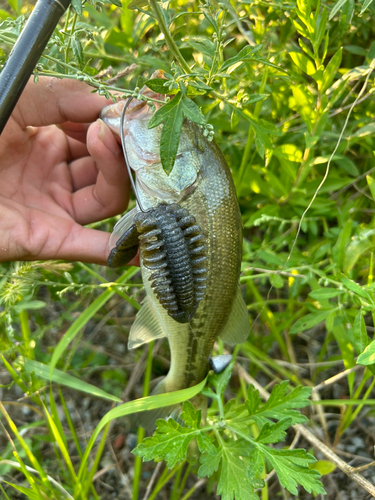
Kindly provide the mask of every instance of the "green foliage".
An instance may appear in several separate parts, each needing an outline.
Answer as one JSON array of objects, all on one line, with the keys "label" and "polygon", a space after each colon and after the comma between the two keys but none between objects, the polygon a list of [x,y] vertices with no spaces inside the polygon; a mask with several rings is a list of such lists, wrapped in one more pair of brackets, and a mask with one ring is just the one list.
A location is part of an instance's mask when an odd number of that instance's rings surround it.
[{"label": "green foliage", "polygon": [[[258,393],[253,386],[249,387],[246,399],[242,405],[237,405],[235,400],[230,400],[220,412],[220,416],[210,419],[207,425],[201,424],[202,414],[189,402],[185,402],[181,416],[184,426],[172,419],[157,421],[157,428],[153,436],[145,440],[132,452],[146,460],[166,460],[168,468],[173,468],[188,455],[189,446],[194,439],[200,452],[198,477],[208,477],[220,470],[217,492],[225,500],[258,499],[254,489],[264,486],[263,472],[267,462],[274,469],[282,486],[292,493],[297,495],[297,485],[301,484],[308,492],[326,493],[319,480],[319,472],[308,467],[317,460],[303,449],[276,449],[269,445],[284,441],[286,435],[285,431],[292,424],[306,421],[306,417],[296,410],[309,404],[308,398],[311,392],[308,388],[298,387],[289,392],[288,381],[274,387],[267,403],[262,403]],[[228,381],[233,366],[229,366],[224,373],[212,380],[217,392],[205,391],[209,396],[217,400],[222,398],[223,391]]]},{"label": "green foliage", "polygon": [[[242,375],[230,379],[229,372],[211,380],[215,391],[206,388],[205,393],[212,401],[206,424],[202,424],[198,411],[185,402],[182,422],[159,422],[155,436],[137,447],[149,460],[164,459],[173,470],[162,472],[153,489],[153,497],[175,476],[172,500],[185,497],[186,473],[209,478],[208,488],[216,487],[223,498],[257,498],[259,488],[267,499],[268,471],[274,469],[279,480],[277,496],[284,488],[304,499],[299,483],[308,491],[322,492],[316,471],[329,474],[333,466],[319,465],[305,451],[284,448],[280,445],[290,424],[307,421],[298,409],[308,405],[309,385],[317,385],[341,370],[363,365],[340,380],[343,400],[328,392],[320,393],[321,401],[342,409],[335,417],[333,442],[338,443],[347,429],[372,409],[365,402],[373,397],[375,364],[374,255],[375,246],[374,115],[375,4],[371,0],[319,2],[309,0],[266,2],[145,1],[107,2],[92,0],[84,4],[75,0],[53,35],[33,75],[84,80],[97,92],[108,97],[115,93],[137,98],[143,84],[160,95],[147,101],[158,106],[149,126],[162,126],[161,162],[168,173],[173,168],[182,120],[189,119],[201,126],[206,137],[217,140],[230,167],[236,187],[244,223],[244,246],[241,282],[252,325],[250,339],[239,348],[239,361],[253,377],[274,385],[271,397],[265,404],[251,385],[245,395]],[[39,396],[53,380],[76,392],[118,400],[122,394],[108,384],[107,374],[95,378],[90,374],[110,361],[104,352],[100,362],[90,349],[101,346],[101,340],[94,339],[88,349],[84,337],[94,324],[113,326],[110,311],[120,302],[139,309],[140,281],[133,270],[124,276],[95,266],[55,263],[18,263],[1,265],[0,288],[0,345],[3,367],[11,378],[4,384],[4,400],[16,386],[41,418],[35,425],[20,432],[15,422],[7,424],[16,449],[9,443],[1,459],[14,462],[0,465],[24,476],[30,488],[8,481],[30,498],[59,498],[97,498],[98,483],[91,481],[98,468],[105,436],[85,454],[63,397],[54,393],[42,403]],[[19,0],[10,0],[0,10],[0,64],[5,61],[33,6]],[[101,429],[130,410],[122,405],[107,411]],[[43,438],[60,459],[44,461],[39,448]],[[65,408],[66,425],[58,426],[57,402]],[[117,377],[114,372],[126,369],[120,364],[113,372],[117,388],[131,376]],[[194,442],[200,451],[199,464],[186,464],[195,454]],[[68,461],[65,442],[73,448],[76,460]],[[155,358],[153,378],[161,374],[160,362]],[[99,226],[108,231],[113,227],[113,219]],[[163,70],[165,79],[152,76],[159,69]],[[248,478],[242,482],[234,481],[236,476]],[[235,397],[226,403],[223,396]]]}]

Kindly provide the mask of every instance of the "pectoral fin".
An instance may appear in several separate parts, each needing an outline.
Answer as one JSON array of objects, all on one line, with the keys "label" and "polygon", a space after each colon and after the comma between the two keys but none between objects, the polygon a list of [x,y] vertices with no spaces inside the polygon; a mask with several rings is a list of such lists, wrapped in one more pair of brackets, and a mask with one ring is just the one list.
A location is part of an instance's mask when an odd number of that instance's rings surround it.
[{"label": "pectoral fin", "polygon": [[110,243],[111,251],[107,261],[108,266],[114,268],[125,265],[136,256],[138,249],[138,238],[139,234],[134,223],[134,217],[138,210],[133,209],[124,216],[115,226],[110,239]]},{"label": "pectoral fin", "polygon": [[137,314],[134,322],[131,328],[128,343],[128,348],[131,349],[135,348],[145,343],[148,343],[156,339],[165,337],[166,335],[156,311],[150,299],[146,296],[143,302],[140,310]]},{"label": "pectoral fin", "polygon": [[249,317],[246,305],[242,296],[241,290],[238,285],[236,294],[230,314],[227,323],[218,338],[231,345],[242,343],[246,340],[250,332]]}]

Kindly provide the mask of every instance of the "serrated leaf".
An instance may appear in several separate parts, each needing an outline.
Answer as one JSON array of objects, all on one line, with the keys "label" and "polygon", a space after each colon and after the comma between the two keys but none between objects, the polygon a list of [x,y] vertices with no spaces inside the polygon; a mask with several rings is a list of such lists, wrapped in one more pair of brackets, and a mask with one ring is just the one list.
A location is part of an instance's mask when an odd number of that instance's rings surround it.
[{"label": "serrated leaf", "polygon": [[323,300],[335,297],[343,294],[346,293],[344,290],[340,290],[336,288],[325,287],[327,288],[323,288],[315,290],[314,290],[308,294],[310,297],[316,300]]},{"label": "serrated leaf", "polygon": [[220,397],[222,397],[225,389],[228,384],[232,371],[234,363],[232,361],[225,369],[222,373],[213,376],[211,379],[216,391],[216,394]]},{"label": "serrated leaf", "polygon": [[321,476],[319,472],[313,469],[308,468],[309,464],[313,463],[317,460],[313,456],[302,449],[296,449],[284,450],[269,448],[267,446],[266,457],[274,468],[278,476],[281,485],[294,495],[298,494],[297,487],[300,483],[309,494],[310,492],[325,494],[325,491],[319,479]]},{"label": "serrated leaf", "polygon": [[262,454],[258,448],[255,448],[250,455],[249,458],[247,470],[247,475],[251,483],[254,488],[263,487],[263,486],[257,484],[263,480],[259,479],[254,479],[263,472],[264,466],[264,458]]},{"label": "serrated leaf", "polygon": [[169,469],[173,468],[179,462],[186,458],[188,446],[190,442],[199,432],[199,430],[182,427],[172,419],[166,420],[158,419],[156,423],[157,427],[156,431],[152,437],[144,439],[142,443],[137,446],[132,452],[136,455],[142,457],[144,461],[157,460],[155,461],[165,460]]},{"label": "serrated leaf", "polygon": [[148,129],[151,129],[159,125],[166,120],[175,107],[179,107],[182,95],[179,91],[174,98],[173,98],[156,111],[149,121],[148,125]]},{"label": "serrated leaf", "polygon": [[198,477],[202,478],[205,477],[210,477],[213,473],[217,471],[220,464],[221,458],[220,452],[213,454],[203,454],[200,458],[200,466],[198,470]]},{"label": "serrated leaf", "polygon": [[250,415],[254,415],[262,401],[259,395],[259,391],[252,385],[250,385],[248,389],[247,395],[248,399],[246,401],[246,407]]},{"label": "serrated leaf", "polygon": [[375,341],[372,341],[358,357],[357,360],[357,364],[363,365],[366,366],[375,364]]},{"label": "serrated leaf", "polygon": [[183,411],[181,415],[182,421],[183,419],[186,425],[186,426],[195,429],[199,428],[201,419],[201,410],[196,411],[193,405],[188,401],[184,403],[183,407]]},{"label": "serrated leaf", "polygon": [[281,441],[284,441],[286,435],[285,431],[291,424],[291,418],[285,418],[274,424],[269,424],[271,423],[266,422],[262,428],[260,433],[256,439],[256,443],[257,442],[265,444],[274,443]]},{"label": "serrated leaf", "polygon": [[295,388],[288,394],[288,381],[284,381],[274,387],[267,402],[260,406],[252,416],[255,420],[259,422],[260,426],[271,419],[280,420],[287,418],[291,418],[291,424],[306,422],[306,417],[294,409],[305,407],[310,404],[309,398],[311,394],[311,388],[299,386]]},{"label": "serrated leaf", "polygon": [[290,334],[293,334],[301,332],[311,328],[317,325],[323,321],[331,314],[332,310],[326,310],[324,311],[319,311],[312,313],[306,315],[301,318],[294,324],[290,330]]},{"label": "serrated leaf", "polygon": [[186,97],[182,97],[181,102],[182,110],[187,119],[188,119],[193,122],[201,125],[205,125],[207,123],[206,122],[205,118],[200,109],[192,100]]},{"label": "serrated leaf", "polygon": [[160,143],[160,156],[162,165],[165,172],[169,175],[172,170],[178,150],[183,119],[183,113],[180,105],[176,105],[172,110],[165,121],[161,134]]},{"label": "serrated leaf", "polygon": [[362,311],[360,310],[356,317],[354,321],[353,330],[354,345],[356,350],[358,354],[361,354],[369,343],[369,341]]},{"label": "serrated leaf", "polygon": [[221,465],[221,472],[216,494],[221,495],[221,500],[244,500],[259,500],[257,495],[254,492],[251,484],[246,475],[248,461],[235,455],[230,448],[230,446],[223,445],[221,453],[222,462]]}]

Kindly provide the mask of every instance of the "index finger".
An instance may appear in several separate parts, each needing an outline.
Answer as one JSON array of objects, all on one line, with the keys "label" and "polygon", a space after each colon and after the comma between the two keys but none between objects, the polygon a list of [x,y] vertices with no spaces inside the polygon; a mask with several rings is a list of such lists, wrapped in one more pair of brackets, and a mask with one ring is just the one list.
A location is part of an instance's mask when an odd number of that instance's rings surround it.
[{"label": "index finger", "polygon": [[85,83],[77,80],[69,79],[62,79],[47,77],[39,77],[38,83],[34,83],[33,77],[31,77],[13,113],[12,118],[24,129],[28,126],[44,126],[54,124],[60,124],[68,121],[79,123],[92,122],[96,120],[102,108],[107,105],[113,102],[96,93],[92,93],[94,89]]}]

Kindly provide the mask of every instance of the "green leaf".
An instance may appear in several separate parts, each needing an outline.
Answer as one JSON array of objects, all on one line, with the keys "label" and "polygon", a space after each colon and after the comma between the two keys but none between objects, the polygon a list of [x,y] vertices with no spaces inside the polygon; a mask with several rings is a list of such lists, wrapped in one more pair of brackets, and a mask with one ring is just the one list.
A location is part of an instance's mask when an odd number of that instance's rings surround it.
[{"label": "green leaf", "polygon": [[309,494],[310,492],[325,494],[325,491],[319,479],[321,476],[319,472],[313,469],[308,468],[309,464],[313,463],[317,460],[313,456],[302,449],[279,450],[279,449],[267,448],[266,457],[274,468],[278,476],[281,485],[294,495],[298,495],[297,485],[301,484]]},{"label": "green leaf", "polygon": [[307,126],[310,133],[312,131],[313,115],[314,115],[313,108],[313,100],[311,95],[307,89],[302,86],[291,86],[291,90],[292,90],[296,105],[296,110],[300,113],[301,117]]},{"label": "green leaf", "polygon": [[[174,89],[170,90],[169,87],[170,81],[166,79],[162,78],[153,78],[155,79],[150,79],[145,82],[145,85],[153,91],[160,94],[170,94],[177,93],[178,89]],[[148,127],[151,128],[153,127]]]},{"label": "green leaf", "polygon": [[323,39],[326,28],[327,22],[327,11],[325,6],[322,13],[318,16],[318,19],[316,25],[316,35],[313,44],[315,51],[317,52]]},{"label": "green leaf", "polygon": [[58,369],[54,369],[51,375],[49,366],[34,360],[24,358],[23,363],[26,371],[30,373],[35,373],[37,376],[46,380],[50,380],[54,382],[71,388],[80,391],[87,393],[95,397],[99,397],[116,402],[122,402],[121,399],[102,390],[82,380],[72,376]]},{"label": "green leaf", "polygon": [[299,52],[290,52],[289,54],[294,63],[299,68],[304,72],[311,76],[312,75],[316,72],[316,69],[314,65],[310,59],[301,53]]},{"label": "green leaf", "polygon": [[201,125],[205,125],[207,123],[206,122],[205,118],[200,109],[192,100],[186,97],[182,97],[181,104],[183,113],[186,117],[188,119],[193,122]]},{"label": "green leaf", "polygon": [[357,360],[357,364],[363,365],[366,366],[375,364],[375,341],[372,341],[358,357]]},{"label": "green leaf", "polygon": [[375,179],[369,175],[366,176],[367,183],[370,189],[371,195],[374,201],[375,201]]},{"label": "green leaf", "polygon": [[201,478],[206,477],[210,477],[213,473],[217,471],[221,460],[221,456],[218,452],[214,454],[203,454],[200,459],[201,464],[198,470],[198,477]]},{"label": "green leaf", "polygon": [[334,17],[337,12],[344,6],[347,1],[348,0],[338,0],[336,4],[334,6],[330,14],[329,19],[330,20]]},{"label": "green leaf", "polygon": [[336,74],[340,66],[342,58],[342,48],[340,48],[333,56],[328,64],[325,69],[323,75],[322,87],[321,92],[325,92],[331,85]]},{"label": "green leaf", "polygon": [[346,293],[344,290],[340,290],[336,288],[325,287],[327,288],[323,288],[315,290],[314,290],[308,294],[310,297],[316,300],[322,300],[332,298],[343,294]]},{"label": "green leaf", "polygon": [[180,106],[180,103],[182,95],[181,92],[178,92],[175,97],[170,100],[154,113],[148,124],[148,128],[151,129],[159,125],[164,121],[165,121],[170,114],[175,108]]},{"label": "green leaf", "polygon": [[84,63],[83,51],[81,43],[77,38],[73,36],[71,39],[71,45],[74,56],[79,65],[79,66],[82,70]]},{"label": "green leaf", "polygon": [[362,7],[361,11],[359,15],[361,16],[367,9],[371,4],[372,4],[373,0],[365,0]]},{"label": "green leaf", "polygon": [[216,494],[221,495],[221,500],[243,500],[259,500],[257,495],[254,493],[253,488],[246,475],[248,461],[242,457],[242,459],[232,452],[230,445],[223,442],[221,453],[221,472]]},{"label": "green leaf", "polygon": [[366,291],[359,285],[355,282],[349,279],[345,276],[343,276],[345,275],[341,276],[341,281],[345,287],[351,291],[355,294],[365,299],[370,302],[371,302],[371,298],[368,293],[367,291]]},{"label": "green leaf", "polygon": [[263,455],[259,449],[260,448],[255,448],[251,453],[249,457],[248,465],[247,470],[247,475],[251,483],[254,488],[262,488],[264,485],[264,481],[259,478],[255,479],[258,476],[263,472],[264,466],[264,459]]},{"label": "green leaf", "polygon": [[31,301],[20,302],[14,306],[13,305],[14,309],[17,313],[19,313],[24,310],[35,310],[43,308],[47,305],[44,301],[35,300],[31,300]]},{"label": "green leaf", "polygon": [[369,343],[369,341],[362,311],[360,310],[355,319],[353,327],[353,331],[354,343],[357,353],[361,354]]},{"label": "green leaf", "polygon": [[285,431],[291,424],[292,420],[289,418],[285,418],[274,424],[269,424],[271,423],[266,422],[263,426],[260,433],[256,439],[256,442],[265,444],[274,443],[285,440],[286,433]]},{"label": "green leaf", "polygon": [[161,133],[160,144],[160,156],[162,165],[164,170],[168,175],[172,170],[178,150],[183,119],[183,113],[180,105],[173,107],[166,120]]},{"label": "green leaf", "polygon": [[76,13],[80,16],[82,15],[82,1],[80,0],[72,0],[71,3],[73,8]]},{"label": "green leaf", "polygon": [[[249,405],[250,398],[245,403],[248,409],[249,413],[257,422],[261,426],[267,422],[271,422],[269,419],[281,420],[286,419],[290,419],[292,424],[306,422],[306,417],[295,409],[300,408],[310,405],[311,388],[299,386],[295,388],[288,394],[288,381],[284,381],[276,386],[275,385],[268,400],[266,403],[260,406],[254,411],[254,396],[252,396],[253,401]],[[250,396],[250,392],[247,394]]]},{"label": "green leaf", "polygon": [[322,322],[324,320],[331,314],[332,310],[325,310],[323,311],[319,311],[312,313],[306,315],[301,318],[294,324],[290,330],[290,334],[293,334],[301,332],[311,328]]},{"label": "green leaf", "polygon": [[310,469],[314,469],[318,471],[322,476],[327,475],[334,471],[336,469],[336,465],[329,461],[325,460],[320,460],[310,465]]},{"label": "green leaf", "polygon": [[220,397],[222,397],[225,389],[228,384],[229,380],[231,376],[234,363],[235,362],[231,362],[225,369],[222,373],[215,375],[213,375],[210,379],[214,386],[217,394]]}]

